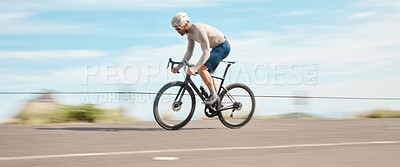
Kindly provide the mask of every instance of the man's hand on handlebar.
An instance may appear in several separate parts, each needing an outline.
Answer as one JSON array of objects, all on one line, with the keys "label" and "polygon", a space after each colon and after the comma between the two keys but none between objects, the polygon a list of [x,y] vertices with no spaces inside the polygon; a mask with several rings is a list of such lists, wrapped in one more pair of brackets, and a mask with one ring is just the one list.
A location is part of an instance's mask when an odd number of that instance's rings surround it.
[{"label": "man's hand on handlebar", "polygon": [[195,68],[191,67],[189,67],[187,71],[187,74],[190,75],[195,75],[196,73],[196,72]]},{"label": "man's hand on handlebar", "polygon": [[179,71],[179,68],[177,67],[175,67],[171,69],[171,72],[175,74]]},{"label": "man's hand on handlebar", "polygon": [[185,60],[182,62],[176,62],[172,61],[172,59],[170,58],[168,63],[167,68],[170,67],[170,63],[171,65],[171,72],[175,74],[178,73],[180,68],[176,67],[173,66],[176,64],[185,65],[189,67],[187,71],[187,74],[190,75],[196,75],[196,69],[195,69],[193,64],[188,64],[190,63],[186,60]]}]

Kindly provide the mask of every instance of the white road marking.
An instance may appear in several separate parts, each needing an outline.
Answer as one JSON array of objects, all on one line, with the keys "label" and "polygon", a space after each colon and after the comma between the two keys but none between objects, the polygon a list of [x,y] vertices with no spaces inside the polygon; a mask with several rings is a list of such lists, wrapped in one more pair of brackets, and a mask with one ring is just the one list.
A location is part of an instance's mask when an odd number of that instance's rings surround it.
[{"label": "white road marking", "polygon": [[77,157],[94,156],[117,155],[141,154],[158,153],[186,152],[205,151],[210,151],[233,150],[246,150],[269,149],[289,148],[310,147],[319,147],[336,146],[359,145],[387,144],[396,144],[400,143],[400,141],[371,141],[369,142],[355,142],[335,143],[313,144],[303,144],[287,145],[265,146],[240,147],[231,147],[209,148],[204,148],[182,149],[159,150],[139,151],[117,152],[92,153],[82,153],[70,154],[48,155],[22,156],[10,157],[0,157],[0,161],[13,160],[23,160],[34,159],[57,158]]},{"label": "white road marking", "polygon": [[176,160],[180,160],[179,159],[178,157],[154,157],[151,159],[155,160],[168,161]]}]

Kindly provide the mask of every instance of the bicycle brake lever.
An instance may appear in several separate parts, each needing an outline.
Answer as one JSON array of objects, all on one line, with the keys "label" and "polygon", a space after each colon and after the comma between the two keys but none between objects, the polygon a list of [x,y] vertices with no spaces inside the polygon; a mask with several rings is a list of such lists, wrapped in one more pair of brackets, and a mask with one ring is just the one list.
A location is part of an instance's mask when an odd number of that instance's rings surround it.
[{"label": "bicycle brake lever", "polygon": [[[175,64],[172,60],[173,59],[169,58],[169,61],[167,65],[167,70],[169,67],[171,63],[171,71],[173,69]],[[177,71],[178,74],[181,72]]]},{"label": "bicycle brake lever", "polygon": [[171,69],[172,69],[174,64],[173,63],[171,58],[169,58],[169,60],[167,64],[167,70],[169,67],[171,63]]}]

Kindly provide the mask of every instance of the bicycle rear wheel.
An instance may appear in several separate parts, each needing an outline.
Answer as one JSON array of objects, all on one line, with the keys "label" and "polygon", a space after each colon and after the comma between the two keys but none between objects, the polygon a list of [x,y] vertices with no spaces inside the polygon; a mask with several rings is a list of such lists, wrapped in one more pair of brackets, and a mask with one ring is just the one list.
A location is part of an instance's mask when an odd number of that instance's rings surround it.
[{"label": "bicycle rear wheel", "polygon": [[165,129],[170,130],[176,130],[181,128],[189,122],[193,115],[195,108],[195,96],[192,90],[189,86],[184,87],[184,83],[179,81],[175,81],[167,84],[161,88],[156,97],[154,101],[153,112],[155,119],[160,126]]},{"label": "bicycle rear wheel", "polygon": [[255,98],[253,93],[250,88],[243,84],[239,83],[235,83],[227,86],[220,95],[220,100],[218,106],[218,108],[222,110],[218,112],[219,120],[227,127],[232,129],[239,128],[247,124],[250,120],[254,112],[255,108]]}]

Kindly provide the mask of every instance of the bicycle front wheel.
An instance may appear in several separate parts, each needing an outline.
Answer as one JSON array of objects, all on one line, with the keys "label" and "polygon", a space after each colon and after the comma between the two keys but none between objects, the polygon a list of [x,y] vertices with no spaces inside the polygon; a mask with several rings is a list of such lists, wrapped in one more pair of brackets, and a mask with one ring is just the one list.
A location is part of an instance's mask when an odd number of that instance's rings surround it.
[{"label": "bicycle front wheel", "polygon": [[235,84],[228,85],[223,91],[220,95],[219,107],[218,107],[221,111],[218,112],[219,119],[226,127],[234,129],[239,128],[243,126],[249,122],[254,112],[255,108],[255,98],[253,93],[250,88],[243,84],[239,83],[233,83]]},{"label": "bicycle front wheel", "polygon": [[181,128],[189,122],[193,115],[195,108],[195,96],[191,88],[188,86],[185,87],[183,82],[177,81],[166,84],[161,88],[156,97],[154,101],[153,110],[154,115],[155,119],[160,126],[165,129],[170,130],[176,130]]}]

